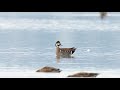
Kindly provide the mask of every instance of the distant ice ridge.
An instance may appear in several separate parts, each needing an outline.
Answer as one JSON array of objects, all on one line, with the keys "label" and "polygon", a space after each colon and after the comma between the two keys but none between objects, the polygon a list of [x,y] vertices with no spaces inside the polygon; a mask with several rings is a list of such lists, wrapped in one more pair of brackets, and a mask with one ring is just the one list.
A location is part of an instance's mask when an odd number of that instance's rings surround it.
[{"label": "distant ice ridge", "polygon": [[120,17],[118,17],[118,20],[109,20],[109,19],[102,21],[99,19],[95,20],[97,19],[88,19],[88,21],[86,17],[86,19],[70,19],[72,18],[66,19],[41,19],[25,18],[0,18],[0,30],[28,30],[39,30],[43,31],[47,32],[45,31],[58,32],[63,31],[65,30],[71,32],[84,30],[88,31],[92,30],[109,31],[120,31],[120,27],[119,23],[120,23],[119,19]]}]

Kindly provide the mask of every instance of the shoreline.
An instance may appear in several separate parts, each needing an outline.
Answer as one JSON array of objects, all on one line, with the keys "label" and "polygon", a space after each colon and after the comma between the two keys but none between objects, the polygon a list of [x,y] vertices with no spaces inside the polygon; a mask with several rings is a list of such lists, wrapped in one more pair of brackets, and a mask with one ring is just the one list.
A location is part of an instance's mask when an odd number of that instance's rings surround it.
[{"label": "shoreline", "polygon": [[[46,73],[36,72],[30,71],[32,72],[28,71],[30,72],[0,72],[0,78],[71,78],[66,76],[77,73],[79,71],[69,72],[63,71],[60,73]],[[94,78],[120,78],[120,71],[119,73],[120,69],[119,71],[114,70],[116,71],[111,70],[113,71],[100,71],[102,72],[98,71],[94,71],[95,73],[99,73],[100,74],[96,77]],[[92,71],[87,71],[90,72],[94,72]],[[73,77],[76,78],[80,78],[78,77]]]}]

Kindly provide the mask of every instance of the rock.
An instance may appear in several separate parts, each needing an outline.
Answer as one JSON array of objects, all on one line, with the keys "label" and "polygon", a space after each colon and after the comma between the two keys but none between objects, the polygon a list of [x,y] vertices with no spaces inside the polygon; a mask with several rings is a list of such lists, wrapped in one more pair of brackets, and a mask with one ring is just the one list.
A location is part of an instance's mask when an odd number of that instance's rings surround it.
[{"label": "rock", "polygon": [[83,72],[79,72],[81,73],[77,73],[73,75],[69,75],[68,77],[97,77],[98,73],[91,73]]},{"label": "rock", "polygon": [[61,70],[53,67],[43,67],[43,68],[36,71],[37,72],[47,72],[60,73],[61,71]]}]

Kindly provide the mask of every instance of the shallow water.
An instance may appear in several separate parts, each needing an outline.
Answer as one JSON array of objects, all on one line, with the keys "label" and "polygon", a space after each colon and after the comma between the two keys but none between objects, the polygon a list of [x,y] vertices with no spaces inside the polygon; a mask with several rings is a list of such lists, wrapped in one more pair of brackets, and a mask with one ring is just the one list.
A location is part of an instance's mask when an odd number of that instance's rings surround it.
[{"label": "shallow water", "polygon": [[[118,71],[120,68],[120,33],[120,17],[118,13],[117,15],[119,16],[109,16],[104,20],[100,20],[99,16],[95,15],[91,16],[86,16],[76,13],[68,13],[62,14],[53,13],[55,14],[43,13],[30,13],[26,14],[16,13],[12,13],[8,15],[1,12],[0,15],[0,68],[0,72],[10,72],[15,71],[20,72],[35,71],[40,68],[46,66],[51,66],[56,67],[68,72],[71,71],[95,71],[93,70],[98,71],[96,70],[102,71],[113,70],[113,71],[117,69]],[[55,50],[55,43],[57,40],[61,41],[61,42],[63,46],[61,47],[76,47],[77,49],[75,53],[73,54],[73,58],[62,58],[59,60],[56,59]]]}]

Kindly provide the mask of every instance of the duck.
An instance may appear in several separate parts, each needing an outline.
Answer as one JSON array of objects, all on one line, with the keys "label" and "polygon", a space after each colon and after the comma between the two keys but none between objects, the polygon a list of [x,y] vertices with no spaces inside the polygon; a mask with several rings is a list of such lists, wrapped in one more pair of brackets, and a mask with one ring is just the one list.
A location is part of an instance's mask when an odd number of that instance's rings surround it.
[{"label": "duck", "polygon": [[102,19],[103,19],[107,16],[107,12],[100,12],[101,18]]},{"label": "duck", "polygon": [[76,50],[76,48],[75,47],[69,48],[61,48],[59,47],[63,45],[60,43],[62,42],[58,41],[55,43],[56,49],[56,56],[60,57],[58,56],[67,57],[68,57],[72,55]]}]

